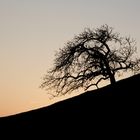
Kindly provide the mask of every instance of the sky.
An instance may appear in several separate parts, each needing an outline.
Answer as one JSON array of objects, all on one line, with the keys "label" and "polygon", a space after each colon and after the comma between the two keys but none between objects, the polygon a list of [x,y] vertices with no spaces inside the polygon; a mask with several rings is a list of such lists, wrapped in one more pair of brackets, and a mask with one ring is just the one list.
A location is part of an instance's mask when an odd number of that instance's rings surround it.
[{"label": "sky", "polygon": [[41,79],[48,69],[53,66],[54,54],[59,48],[63,48],[64,45],[67,41],[72,39],[74,35],[78,34],[83,31],[85,27],[95,28],[99,27],[104,24],[108,24],[110,26],[114,28],[114,31],[118,32],[123,36],[130,36],[134,38],[137,42],[138,51],[138,55],[140,55],[140,26],[140,15],[139,17],[140,9],[140,0],[0,0],[0,116],[5,116],[14,114],[38,108],[52,104],[61,99],[50,99],[44,90],[40,89]]}]

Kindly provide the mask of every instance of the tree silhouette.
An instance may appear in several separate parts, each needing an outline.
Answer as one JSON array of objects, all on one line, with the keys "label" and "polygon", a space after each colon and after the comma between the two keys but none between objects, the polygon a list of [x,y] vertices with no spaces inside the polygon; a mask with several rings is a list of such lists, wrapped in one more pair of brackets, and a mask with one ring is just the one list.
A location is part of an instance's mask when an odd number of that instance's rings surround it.
[{"label": "tree silhouette", "polygon": [[98,83],[102,80],[106,80],[109,79],[111,84],[113,84],[116,82],[115,78],[116,74],[129,70],[135,73],[140,70],[140,59],[134,57],[136,50],[136,44],[135,40],[134,40],[129,37],[120,37],[120,33],[113,32],[113,28],[106,25],[104,25],[99,28],[92,30],[88,28],[83,31],[80,35],[75,36],[73,40],[68,42],[63,49],[61,49],[56,53],[56,57],[54,63],[54,67],[44,76],[43,81],[41,85],[42,88],[46,88],[46,90],[55,89],[56,93],[56,96],[65,94],[82,87],[86,90],[93,85],[98,87]]}]

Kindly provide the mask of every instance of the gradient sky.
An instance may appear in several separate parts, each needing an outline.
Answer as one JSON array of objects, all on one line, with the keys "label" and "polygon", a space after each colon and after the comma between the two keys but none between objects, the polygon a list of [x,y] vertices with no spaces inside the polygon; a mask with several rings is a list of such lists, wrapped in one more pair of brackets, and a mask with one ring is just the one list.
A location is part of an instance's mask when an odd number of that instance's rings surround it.
[{"label": "gradient sky", "polygon": [[115,31],[119,32],[123,35],[130,35],[137,40],[137,44],[138,50],[138,54],[140,54],[140,15],[139,17],[140,9],[140,0],[0,0],[0,116],[4,116],[37,108],[48,105],[55,101],[49,99],[45,91],[38,88],[41,83],[41,78],[52,65],[54,57],[55,51],[64,46],[67,41],[72,39],[74,35],[80,33],[85,27],[89,27],[94,28],[99,27],[104,24],[108,24],[109,26],[114,27]]}]

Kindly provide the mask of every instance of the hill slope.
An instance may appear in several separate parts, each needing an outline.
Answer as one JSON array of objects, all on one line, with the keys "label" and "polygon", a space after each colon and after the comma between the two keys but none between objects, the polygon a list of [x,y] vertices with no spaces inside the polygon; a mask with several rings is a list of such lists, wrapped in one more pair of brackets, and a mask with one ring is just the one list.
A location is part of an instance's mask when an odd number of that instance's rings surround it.
[{"label": "hill slope", "polygon": [[[50,129],[60,129],[60,125],[64,128],[63,129],[68,127],[65,126],[73,126],[76,128],[74,129],[79,129],[81,125],[85,125],[88,127],[90,127],[98,129],[98,127],[102,126],[102,130],[107,124],[108,126],[108,122],[112,122],[114,126],[115,125],[118,125],[123,122],[126,125],[124,126],[128,125],[128,120],[132,114],[135,119],[139,116],[138,109],[139,105],[140,83],[140,74],[129,78],[119,81],[114,85],[109,85],[100,89],[95,90],[93,91],[89,91],[78,96],[59,102],[47,107],[11,116],[2,118],[0,118],[0,129],[3,130],[10,130],[14,129],[18,130],[22,129],[27,130],[34,130],[38,129],[43,128],[43,126]],[[129,124],[132,122],[129,119]]]}]

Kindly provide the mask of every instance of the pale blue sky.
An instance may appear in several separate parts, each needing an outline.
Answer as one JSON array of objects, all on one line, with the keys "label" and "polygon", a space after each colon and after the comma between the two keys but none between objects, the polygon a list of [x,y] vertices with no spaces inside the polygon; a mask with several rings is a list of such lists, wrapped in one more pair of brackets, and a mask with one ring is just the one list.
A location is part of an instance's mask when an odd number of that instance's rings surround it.
[{"label": "pale blue sky", "polygon": [[0,116],[12,114],[39,107],[47,105],[51,103],[48,98],[44,91],[39,89],[38,87],[41,81],[40,79],[46,72],[46,70],[52,66],[55,51],[59,48],[64,46],[67,41],[72,39],[74,35],[80,33],[86,27],[96,28],[104,24],[107,24],[115,28],[115,31],[119,32],[123,35],[130,35],[136,39],[139,53],[140,55],[140,26],[140,15],[139,17],[140,9],[140,0],[0,0],[0,69]]}]

